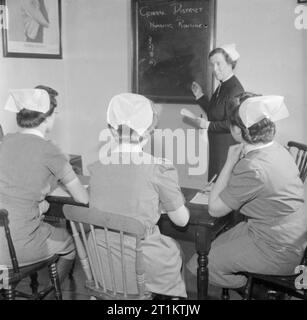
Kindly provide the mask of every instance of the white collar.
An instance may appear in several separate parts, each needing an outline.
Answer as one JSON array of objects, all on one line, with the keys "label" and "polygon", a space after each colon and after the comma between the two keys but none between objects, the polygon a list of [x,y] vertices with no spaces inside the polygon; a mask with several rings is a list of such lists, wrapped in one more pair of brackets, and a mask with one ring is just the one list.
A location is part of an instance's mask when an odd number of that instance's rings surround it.
[{"label": "white collar", "polygon": [[141,144],[134,144],[124,143],[116,146],[112,151],[113,152],[123,153],[125,152],[136,153],[143,152]]},{"label": "white collar", "polygon": [[270,146],[273,145],[274,141],[272,141],[266,144],[261,144],[256,145],[248,144],[244,146],[244,150],[243,152],[245,155],[252,151],[262,149]]},{"label": "white collar", "polygon": [[45,139],[45,137],[42,132],[36,129],[24,129],[20,132],[23,134],[30,134],[38,136],[44,139]]},{"label": "white collar", "polygon": [[227,78],[221,81],[221,84],[225,82],[230,79],[230,78],[234,76],[234,73],[231,73]]}]

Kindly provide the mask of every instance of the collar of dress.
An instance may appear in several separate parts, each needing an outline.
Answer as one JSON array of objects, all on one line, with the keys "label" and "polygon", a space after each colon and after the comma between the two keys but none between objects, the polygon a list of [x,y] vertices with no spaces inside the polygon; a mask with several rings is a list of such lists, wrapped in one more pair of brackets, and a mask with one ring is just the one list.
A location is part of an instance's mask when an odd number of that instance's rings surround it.
[{"label": "collar of dress", "polygon": [[30,134],[38,136],[44,139],[46,138],[44,137],[43,133],[36,129],[25,129],[20,132],[23,134]]},{"label": "collar of dress", "polygon": [[220,84],[223,84],[224,83],[234,76],[234,73],[231,73],[227,78],[220,82]]},{"label": "collar of dress", "polygon": [[250,145],[252,144],[245,145],[243,151],[244,155],[246,155],[250,152],[256,150],[262,149],[270,146],[273,145],[274,141],[273,141],[271,142],[270,142],[266,144]]}]

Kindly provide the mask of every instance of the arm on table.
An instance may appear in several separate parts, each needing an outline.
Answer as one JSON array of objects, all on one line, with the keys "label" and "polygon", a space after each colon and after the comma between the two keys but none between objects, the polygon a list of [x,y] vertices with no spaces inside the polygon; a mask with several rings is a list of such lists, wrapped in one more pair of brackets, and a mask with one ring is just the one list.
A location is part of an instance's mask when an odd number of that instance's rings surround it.
[{"label": "arm on table", "polygon": [[190,214],[187,208],[183,205],[174,211],[171,211],[167,212],[167,214],[171,221],[178,226],[183,227],[188,223],[190,216]]},{"label": "arm on table", "polygon": [[70,193],[74,199],[76,201],[80,203],[87,204],[89,201],[89,196],[87,191],[80,181],[79,178],[75,178],[75,179],[65,185],[67,189]]},{"label": "arm on table", "polygon": [[243,146],[241,145],[234,145],[229,148],[228,155],[226,162],[216,182],[211,191],[209,198],[209,214],[214,217],[221,217],[226,215],[232,211],[233,209],[228,206],[224,203],[220,197],[220,193],[224,190],[227,185],[231,175],[234,167],[238,161],[239,161]]}]

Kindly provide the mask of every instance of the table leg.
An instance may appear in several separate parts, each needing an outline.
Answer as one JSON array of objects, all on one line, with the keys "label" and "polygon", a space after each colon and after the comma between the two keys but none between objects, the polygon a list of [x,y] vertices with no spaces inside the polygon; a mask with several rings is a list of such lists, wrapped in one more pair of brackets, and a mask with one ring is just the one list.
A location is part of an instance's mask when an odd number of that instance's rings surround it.
[{"label": "table leg", "polygon": [[209,229],[204,227],[199,226],[196,231],[196,251],[198,255],[198,261],[197,278],[198,300],[206,300],[208,297],[208,279],[209,275],[208,268],[208,256],[211,246],[211,236],[210,238],[211,233]]},{"label": "table leg", "polygon": [[208,259],[207,255],[202,253],[198,253],[198,261],[197,280],[198,300],[206,300],[208,296],[208,269],[207,267],[208,263]]}]

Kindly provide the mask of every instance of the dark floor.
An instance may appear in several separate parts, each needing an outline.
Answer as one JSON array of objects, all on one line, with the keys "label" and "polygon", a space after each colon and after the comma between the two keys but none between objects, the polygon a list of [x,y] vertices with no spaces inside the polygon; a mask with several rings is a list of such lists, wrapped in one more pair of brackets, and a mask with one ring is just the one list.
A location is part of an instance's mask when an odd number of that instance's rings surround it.
[{"label": "dark floor", "polygon": [[[81,266],[77,258],[77,262],[74,270],[73,279],[67,279],[62,286],[63,300],[89,300],[90,298],[89,294],[87,293],[87,289],[84,289],[85,277]],[[197,300],[197,288],[196,277],[194,276],[187,270],[186,275],[186,284],[188,295],[188,300]],[[186,262],[195,253],[194,244],[186,242],[179,242],[183,250]],[[209,299],[217,300],[220,299],[221,289],[209,285]],[[40,272],[39,277],[40,288],[42,288],[48,284],[49,279],[48,275],[47,270],[43,270],[45,271]],[[29,279],[25,279],[19,284],[18,289],[21,291],[30,292],[29,285]],[[230,291],[230,299],[235,300],[242,299],[236,292]],[[51,295],[49,299],[54,299]]]}]

